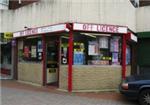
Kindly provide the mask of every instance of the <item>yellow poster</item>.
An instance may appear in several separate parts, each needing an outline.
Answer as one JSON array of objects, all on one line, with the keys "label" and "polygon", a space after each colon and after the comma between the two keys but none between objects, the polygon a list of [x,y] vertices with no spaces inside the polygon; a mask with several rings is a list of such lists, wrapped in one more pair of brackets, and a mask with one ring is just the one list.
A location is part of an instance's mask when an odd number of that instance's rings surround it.
[{"label": "yellow poster", "polygon": [[13,33],[9,32],[5,32],[4,34],[4,38],[7,39],[12,39],[13,37]]}]

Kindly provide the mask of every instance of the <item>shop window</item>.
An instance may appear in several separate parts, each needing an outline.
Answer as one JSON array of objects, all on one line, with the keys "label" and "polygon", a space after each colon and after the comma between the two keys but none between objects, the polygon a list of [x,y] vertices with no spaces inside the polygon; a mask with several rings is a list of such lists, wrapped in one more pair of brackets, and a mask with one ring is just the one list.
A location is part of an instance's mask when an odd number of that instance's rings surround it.
[{"label": "shop window", "polygon": [[22,56],[22,60],[25,61],[41,61],[42,59],[42,40],[39,38],[33,38],[35,39],[31,38],[32,39],[28,38],[30,39],[25,39],[23,42],[23,49],[20,49],[19,52],[19,57],[21,58]]},{"label": "shop window", "polygon": [[88,44],[87,37],[83,35],[79,34],[75,34],[74,37],[74,41],[73,46],[74,44],[73,49],[73,64],[76,65],[83,65],[87,64],[87,56],[86,56],[88,52],[86,51],[88,50],[86,50],[88,46],[85,46]]},{"label": "shop window", "polygon": [[[104,35],[99,34],[95,35],[88,33],[74,33],[73,48],[73,65],[120,65],[121,61],[121,37],[116,35],[108,35],[102,34]],[[68,49],[69,51],[68,43],[69,37],[67,36],[62,36],[61,41],[61,64],[68,64]]]},{"label": "shop window", "polygon": [[76,65],[120,65],[121,59],[121,37],[113,35],[104,35],[98,34],[100,35],[95,35],[84,33],[80,34],[78,34],[74,35],[74,49],[73,64]]},{"label": "shop window", "polygon": [[[76,37],[74,37],[73,48],[73,64],[76,65],[81,65],[85,64],[85,51],[84,53],[85,49],[85,43],[82,41],[84,40],[83,37],[74,36]],[[69,43],[68,45],[69,37],[67,36],[62,36],[61,39],[61,64],[65,65],[68,64],[68,60],[69,48]]]},{"label": "shop window", "polygon": [[111,62],[113,64],[120,64],[121,60],[121,39],[122,38],[118,37],[115,36],[111,38],[110,41],[110,45],[111,59],[112,57]]},{"label": "shop window", "polygon": [[74,53],[73,59],[74,57],[73,62],[73,64],[76,65],[81,65],[85,64],[85,52],[84,54],[85,47],[84,43],[80,42],[74,42],[74,51],[73,49]]},{"label": "shop window", "polygon": [[131,48],[128,44],[126,50],[126,64],[129,65],[131,64]]},{"label": "shop window", "polygon": [[67,36],[62,36],[61,39],[61,64],[65,65],[68,64],[68,53],[69,49],[68,42],[69,37]]}]

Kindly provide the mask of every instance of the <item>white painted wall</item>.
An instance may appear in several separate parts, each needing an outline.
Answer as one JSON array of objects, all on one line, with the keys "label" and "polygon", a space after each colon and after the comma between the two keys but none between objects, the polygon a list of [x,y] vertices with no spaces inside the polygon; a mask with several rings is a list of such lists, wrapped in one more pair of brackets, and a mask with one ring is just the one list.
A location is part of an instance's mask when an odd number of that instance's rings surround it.
[{"label": "white painted wall", "polygon": [[5,5],[0,3],[0,10],[8,10],[8,5]]},{"label": "white painted wall", "polygon": [[146,6],[144,7],[138,8],[136,12],[136,16],[137,14],[136,18],[136,22],[137,32],[139,32],[150,31],[150,6]]},{"label": "white painted wall", "polygon": [[135,9],[132,5],[129,0],[41,0],[40,2],[34,3],[15,10],[7,11],[3,11],[2,16],[2,30],[0,31],[13,31],[24,30],[24,26],[30,27],[31,28],[40,26],[66,22],[80,22],[91,23],[106,24],[110,24],[127,26],[134,31],[136,31],[136,24],[135,19],[136,14]]}]

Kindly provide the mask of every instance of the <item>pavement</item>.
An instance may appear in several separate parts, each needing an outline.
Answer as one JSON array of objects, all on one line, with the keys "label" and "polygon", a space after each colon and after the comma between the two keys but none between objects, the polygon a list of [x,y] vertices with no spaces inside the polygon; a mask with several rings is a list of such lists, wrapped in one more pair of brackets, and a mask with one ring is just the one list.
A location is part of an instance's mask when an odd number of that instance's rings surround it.
[{"label": "pavement", "polygon": [[34,86],[26,84],[21,83],[17,81],[11,80],[2,80],[1,83],[1,99],[2,105],[138,105],[137,102],[128,100],[119,93],[113,92],[108,92],[90,93],[70,93],[66,92],[58,91],[56,87],[50,86],[46,87]]}]

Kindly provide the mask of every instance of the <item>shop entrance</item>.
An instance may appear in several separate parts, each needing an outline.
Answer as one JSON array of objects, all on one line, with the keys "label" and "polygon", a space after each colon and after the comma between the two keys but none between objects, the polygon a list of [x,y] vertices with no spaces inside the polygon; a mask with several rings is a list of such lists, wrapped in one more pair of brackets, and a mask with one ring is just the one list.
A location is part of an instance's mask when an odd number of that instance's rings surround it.
[{"label": "shop entrance", "polygon": [[1,68],[0,75],[0,79],[13,79],[13,75],[12,62],[12,54],[11,56],[12,52],[12,49],[11,42],[2,42],[0,45],[1,52],[0,55],[1,59],[0,57],[1,63],[0,70]]},{"label": "shop entrance", "polygon": [[59,45],[58,40],[54,40],[52,41],[48,41],[46,47],[46,53],[47,51],[46,58],[47,58],[46,63],[46,84],[48,85],[52,85],[57,86],[58,84],[58,75],[59,71],[58,73],[59,69],[59,62],[58,64],[59,58]]}]

